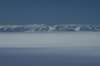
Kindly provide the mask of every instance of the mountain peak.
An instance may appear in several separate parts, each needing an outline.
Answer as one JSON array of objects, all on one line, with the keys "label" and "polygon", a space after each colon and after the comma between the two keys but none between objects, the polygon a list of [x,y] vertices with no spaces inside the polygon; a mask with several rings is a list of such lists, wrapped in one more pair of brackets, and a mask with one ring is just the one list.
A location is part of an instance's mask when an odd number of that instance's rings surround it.
[{"label": "mountain peak", "polygon": [[0,32],[34,32],[41,31],[39,32],[44,31],[48,31],[46,32],[50,31],[48,32],[52,31],[50,32],[59,31],[100,31],[100,25],[94,24],[66,24],[56,25],[52,25],[38,24],[33,24],[31,25],[0,25]]}]

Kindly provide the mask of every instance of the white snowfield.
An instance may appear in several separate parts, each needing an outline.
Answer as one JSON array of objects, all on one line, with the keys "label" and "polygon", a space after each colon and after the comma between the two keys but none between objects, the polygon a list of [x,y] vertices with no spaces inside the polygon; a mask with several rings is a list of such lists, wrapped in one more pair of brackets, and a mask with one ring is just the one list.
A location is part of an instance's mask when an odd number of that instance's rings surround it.
[{"label": "white snowfield", "polygon": [[0,32],[34,32],[41,31],[39,32],[43,31],[41,32],[45,31],[48,32],[61,31],[100,31],[100,24],[68,24],[56,25],[52,25],[38,24],[33,24],[31,25],[0,25]]}]

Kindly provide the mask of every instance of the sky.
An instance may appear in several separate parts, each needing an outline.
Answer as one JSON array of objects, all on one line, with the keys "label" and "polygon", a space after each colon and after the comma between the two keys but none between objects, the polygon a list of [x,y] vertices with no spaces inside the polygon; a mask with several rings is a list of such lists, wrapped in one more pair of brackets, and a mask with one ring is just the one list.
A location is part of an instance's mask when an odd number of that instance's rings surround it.
[{"label": "sky", "polygon": [[35,24],[45,24],[49,25],[60,24],[100,24],[100,0],[0,0],[0,25],[18,25]]}]

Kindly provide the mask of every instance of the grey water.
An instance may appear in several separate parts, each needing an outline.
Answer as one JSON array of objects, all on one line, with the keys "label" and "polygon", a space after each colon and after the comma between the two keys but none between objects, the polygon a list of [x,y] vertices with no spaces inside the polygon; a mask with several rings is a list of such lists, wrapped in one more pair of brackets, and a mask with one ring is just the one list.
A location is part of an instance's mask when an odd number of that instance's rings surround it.
[{"label": "grey water", "polygon": [[100,66],[100,32],[45,32],[43,33],[0,33],[0,66]]}]

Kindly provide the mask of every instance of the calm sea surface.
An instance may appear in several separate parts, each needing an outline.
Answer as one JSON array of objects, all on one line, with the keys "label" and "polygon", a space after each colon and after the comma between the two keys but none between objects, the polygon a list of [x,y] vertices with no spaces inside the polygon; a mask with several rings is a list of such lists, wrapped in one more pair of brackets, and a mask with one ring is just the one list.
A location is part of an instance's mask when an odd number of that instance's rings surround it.
[{"label": "calm sea surface", "polygon": [[100,66],[100,32],[56,32],[52,33],[48,32],[43,32],[45,33],[0,33],[0,66]]}]

